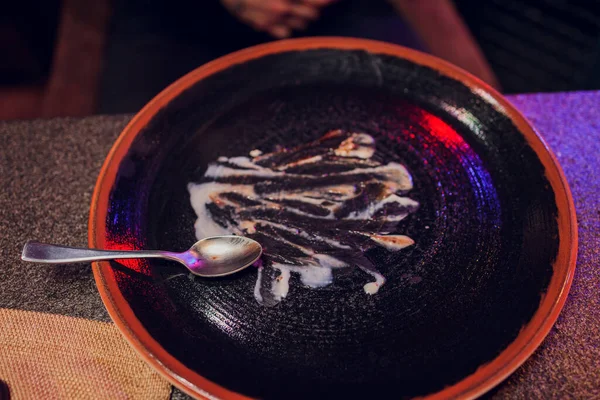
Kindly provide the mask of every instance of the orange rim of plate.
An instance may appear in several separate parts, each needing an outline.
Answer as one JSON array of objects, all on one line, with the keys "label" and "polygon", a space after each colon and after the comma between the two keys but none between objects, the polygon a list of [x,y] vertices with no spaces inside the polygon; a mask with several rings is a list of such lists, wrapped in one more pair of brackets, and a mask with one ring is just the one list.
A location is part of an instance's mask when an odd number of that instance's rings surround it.
[{"label": "orange rim of plate", "polygon": [[[559,246],[558,253],[553,265],[553,275],[539,306],[532,318],[522,329],[514,341],[495,358],[458,382],[425,397],[429,400],[447,398],[473,398],[483,394],[501,382],[525,362],[541,343],[553,326],[566,300],[574,275],[577,250],[577,234],[576,217],[573,199],[564,174],[555,157],[546,144],[522,114],[518,111],[497,91],[471,74],[445,61],[429,55],[393,44],[362,39],[331,37],[284,40],[256,46],[235,52],[208,63],[187,74],[165,89],[147,104],[128,124],[115,142],[102,167],[93,194],[89,219],[88,239],[90,247],[105,248],[106,220],[110,192],[115,180],[119,164],[138,134],[158,111],[185,90],[199,81],[231,66],[264,56],[284,52],[317,49],[362,50],[377,54],[391,55],[437,70],[442,74],[461,82],[487,101],[498,111],[509,117],[535,152],[544,166],[547,178],[555,194],[558,211]],[[138,319],[119,290],[108,262],[95,262],[92,267],[97,287],[110,316],[127,340],[142,357],[172,383],[190,395],[203,398],[212,397],[231,399],[244,399],[248,398],[207,379],[186,366],[170,354],[151,336]]]}]

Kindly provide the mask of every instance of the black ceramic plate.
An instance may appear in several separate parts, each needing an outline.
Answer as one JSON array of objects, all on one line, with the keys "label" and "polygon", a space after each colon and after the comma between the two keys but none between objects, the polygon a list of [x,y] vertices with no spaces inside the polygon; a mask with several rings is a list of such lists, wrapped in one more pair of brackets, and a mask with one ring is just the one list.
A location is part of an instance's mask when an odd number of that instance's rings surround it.
[{"label": "black ceramic plate", "polygon": [[388,279],[377,295],[367,296],[361,287],[369,277],[359,269],[334,270],[334,283],[321,289],[307,289],[293,276],[289,296],[274,307],[261,306],[253,297],[257,268],[227,278],[210,280],[189,276],[180,266],[160,261],[132,261],[94,264],[98,287],[109,312],[125,336],[149,362],[182,389],[196,396],[280,398],[344,397],[349,398],[471,397],[481,394],[510,374],[536,349],[554,323],[565,300],[575,266],[576,232],[572,199],[562,172],[548,149],[520,114],[496,92],[465,72],[432,57],[387,44],[360,40],[331,38],[283,41],[242,51],[203,66],[165,90],[135,117],[112,149],[99,178],[90,216],[90,245],[102,248],[151,248],[185,250],[194,240],[194,216],[186,185],[202,175],[208,163],[220,156],[241,156],[256,148],[265,151],[306,143],[335,128],[368,133],[375,138],[379,157],[406,165],[415,183],[410,195],[421,207],[399,224],[398,231],[414,239],[415,245],[395,253],[376,247],[365,255]]}]

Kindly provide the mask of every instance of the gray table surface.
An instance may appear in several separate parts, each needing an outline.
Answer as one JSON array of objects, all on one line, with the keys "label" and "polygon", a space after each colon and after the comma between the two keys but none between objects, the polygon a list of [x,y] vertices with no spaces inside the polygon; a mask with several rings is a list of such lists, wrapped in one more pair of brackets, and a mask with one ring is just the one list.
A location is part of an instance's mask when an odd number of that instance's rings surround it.
[{"label": "gray table surface", "polygon": [[[65,118],[46,120],[0,122],[0,307],[53,313],[106,321],[110,320],[97,292],[91,270],[80,265],[49,267],[29,265],[19,260],[21,249],[26,240],[32,239],[76,246],[86,246],[89,203],[97,176],[106,154],[132,115],[86,117],[82,119]],[[579,249],[577,269],[570,295],[558,321],[544,342],[528,361],[504,382],[483,397],[502,399],[546,399],[551,398],[600,399],[600,213],[599,209],[600,179],[598,175],[600,156],[600,92],[523,95],[508,97],[535,125],[557,156],[565,171],[575,199],[579,228]],[[171,398],[187,398],[175,389]]]}]

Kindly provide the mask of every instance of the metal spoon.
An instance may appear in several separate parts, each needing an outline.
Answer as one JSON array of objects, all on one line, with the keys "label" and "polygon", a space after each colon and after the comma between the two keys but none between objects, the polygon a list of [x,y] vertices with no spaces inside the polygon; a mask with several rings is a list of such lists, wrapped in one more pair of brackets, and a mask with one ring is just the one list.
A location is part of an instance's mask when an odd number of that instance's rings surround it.
[{"label": "metal spoon", "polygon": [[262,255],[262,246],[254,240],[240,236],[216,236],[203,239],[195,243],[188,251],[180,253],[153,250],[143,251],[124,251],[102,250],[61,246],[30,241],[25,244],[21,258],[25,261],[58,264],[132,258],[162,258],[177,261],[184,265],[194,274],[204,277],[219,277],[235,273],[254,263]]}]

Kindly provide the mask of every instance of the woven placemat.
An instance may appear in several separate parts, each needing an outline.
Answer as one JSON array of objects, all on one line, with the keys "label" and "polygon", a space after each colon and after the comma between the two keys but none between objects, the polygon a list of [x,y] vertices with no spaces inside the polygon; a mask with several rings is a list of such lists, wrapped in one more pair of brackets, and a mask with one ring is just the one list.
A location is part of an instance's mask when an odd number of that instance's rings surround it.
[{"label": "woven placemat", "polygon": [[140,358],[124,339],[114,324],[110,323],[66,316],[19,310],[0,309],[0,378],[8,389],[10,399],[169,399],[172,386]]}]

